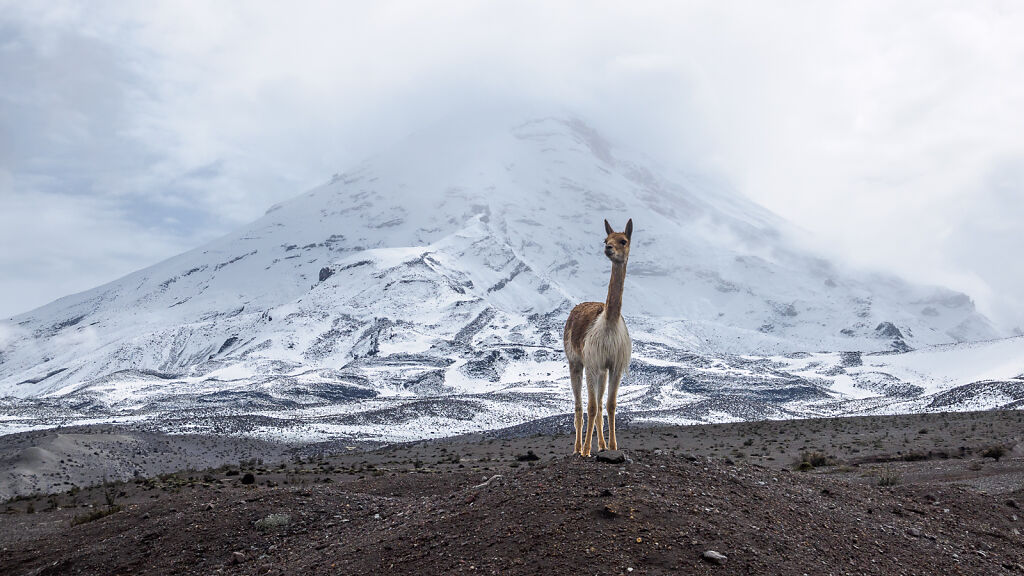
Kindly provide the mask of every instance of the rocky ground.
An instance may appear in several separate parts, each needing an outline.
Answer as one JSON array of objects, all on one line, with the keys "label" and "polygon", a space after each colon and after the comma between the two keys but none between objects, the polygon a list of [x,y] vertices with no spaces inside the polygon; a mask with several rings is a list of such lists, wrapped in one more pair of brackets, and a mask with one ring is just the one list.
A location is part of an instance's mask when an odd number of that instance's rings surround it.
[{"label": "rocky ground", "polygon": [[[204,472],[187,471],[49,494],[20,496],[5,503],[0,518],[0,574],[147,574],[439,573],[533,574],[558,572],[602,574],[733,573],[766,574],[1024,574],[1024,411],[995,412],[766,422],[667,428],[626,428],[619,433],[625,461],[616,463],[568,456],[572,436],[536,432],[565,427],[559,421],[481,436],[386,447],[368,452],[352,446],[322,445],[280,452],[280,460],[250,458]],[[1005,448],[1000,460],[981,455],[995,445]]]},{"label": "rocky ground", "polygon": [[58,493],[105,482],[149,477],[189,469],[208,469],[243,460],[284,461],[293,450],[293,446],[242,437],[202,435],[172,435],[146,430],[106,425],[55,428],[0,436],[0,499],[39,493]]}]

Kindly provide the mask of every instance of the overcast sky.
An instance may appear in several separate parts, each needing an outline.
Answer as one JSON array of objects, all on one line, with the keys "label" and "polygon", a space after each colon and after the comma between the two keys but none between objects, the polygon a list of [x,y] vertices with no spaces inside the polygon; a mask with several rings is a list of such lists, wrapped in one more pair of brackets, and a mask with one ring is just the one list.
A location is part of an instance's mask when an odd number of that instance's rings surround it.
[{"label": "overcast sky", "polygon": [[853,264],[897,272],[913,281],[936,283],[965,291],[1004,329],[1024,325],[1024,32],[1024,2],[824,2],[346,2],[80,2],[0,0],[0,317],[7,317],[110,280],[200,244],[260,216],[272,203],[297,195],[425,125],[482,101],[546,103],[576,110],[612,138],[671,163],[707,170],[816,237],[817,248]]}]

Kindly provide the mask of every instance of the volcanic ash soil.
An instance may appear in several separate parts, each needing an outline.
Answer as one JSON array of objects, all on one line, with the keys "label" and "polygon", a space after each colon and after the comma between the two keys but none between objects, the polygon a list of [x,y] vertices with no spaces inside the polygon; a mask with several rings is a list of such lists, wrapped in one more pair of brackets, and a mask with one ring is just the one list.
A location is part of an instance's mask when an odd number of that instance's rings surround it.
[{"label": "volcanic ash soil", "polygon": [[[371,574],[543,574],[559,572],[577,574],[1024,574],[1024,489],[1021,458],[1013,450],[998,462],[973,453],[916,458],[878,457],[856,462],[838,457],[797,471],[796,460],[771,466],[735,457],[703,454],[672,442],[698,430],[688,427],[622,433],[625,462],[610,463],[563,454],[572,438],[539,436],[396,446],[368,453],[308,457],[266,466],[253,461],[204,472],[185,472],[8,502],[0,521],[0,572],[7,574]],[[738,451],[757,430],[748,424],[735,437]],[[902,421],[920,442],[919,420]]]}]

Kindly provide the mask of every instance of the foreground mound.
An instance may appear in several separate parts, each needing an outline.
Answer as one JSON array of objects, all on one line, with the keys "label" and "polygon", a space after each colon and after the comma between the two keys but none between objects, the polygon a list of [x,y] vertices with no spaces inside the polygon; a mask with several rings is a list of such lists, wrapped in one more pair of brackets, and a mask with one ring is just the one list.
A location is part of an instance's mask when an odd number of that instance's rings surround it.
[{"label": "foreground mound", "polygon": [[59,509],[31,515],[11,514],[2,517],[0,564],[5,574],[142,573],[150,574],[441,573],[531,574],[559,572],[613,574],[722,573],[775,574],[781,573],[988,574],[1024,572],[1024,541],[1017,507],[1022,491],[990,496],[955,484],[899,484],[892,486],[849,481],[840,474],[805,474],[660,449],[628,452],[624,463],[524,454],[511,465],[458,467],[459,455],[452,455],[445,466],[409,460],[398,449],[392,462],[409,464],[342,469],[325,463],[259,471],[251,477],[231,469],[199,477],[177,476],[138,482],[108,493],[121,509],[102,518],[72,518]]}]

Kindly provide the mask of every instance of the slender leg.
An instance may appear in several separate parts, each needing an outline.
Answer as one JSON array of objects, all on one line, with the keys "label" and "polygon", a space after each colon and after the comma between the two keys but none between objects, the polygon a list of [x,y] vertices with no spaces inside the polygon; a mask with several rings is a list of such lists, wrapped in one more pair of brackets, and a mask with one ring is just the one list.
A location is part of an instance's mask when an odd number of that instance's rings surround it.
[{"label": "slender leg", "polygon": [[574,421],[575,441],[573,454],[580,454],[582,451],[583,423],[582,392],[583,368],[581,363],[576,365],[570,365],[570,376],[575,406]]},{"label": "slender leg", "polygon": [[588,395],[587,418],[583,447],[582,456],[589,457],[591,454],[593,434],[599,409],[599,399],[595,397],[598,375],[593,371],[587,369],[587,381]]},{"label": "slender leg", "polygon": [[617,400],[617,392],[621,379],[622,371],[609,371],[609,382],[607,404],[607,411],[609,427],[609,448],[612,450],[617,450],[617,442],[615,428],[615,415]]},{"label": "slender leg", "polygon": [[599,378],[598,388],[596,396],[597,408],[597,425],[598,443],[599,451],[603,451],[607,449],[605,438],[601,403],[605,392],[608,376],[608,370],[601,370]]}]

